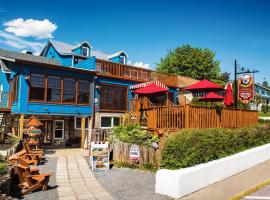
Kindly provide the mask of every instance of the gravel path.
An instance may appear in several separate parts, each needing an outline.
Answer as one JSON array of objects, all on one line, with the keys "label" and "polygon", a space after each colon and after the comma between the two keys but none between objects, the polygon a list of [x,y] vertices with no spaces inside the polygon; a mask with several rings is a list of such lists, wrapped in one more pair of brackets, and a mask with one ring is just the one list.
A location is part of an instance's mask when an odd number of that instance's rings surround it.
[{"label": "gravel path", "polygon": [[55,179],[56,173],[57,157],[46,157],[46,162],[42,165],[38,165],[39,170],[40,168],[40,173],[46,173],[53,172],[53,175],[50,176],[50,179],[47,190],[46,191],[42,191],[38,190],[25,196],[23,199],[28,200],[56,200],[58,199],[56,181],[56,177]]},{"label": "gravel path", "polygon": [[98,172],[94,172],[94,174],[101,185],[117,200],[166,200],[170,198],[162,195],[155,194],[155,174],[153,173],[137,170],[125,168],[114,168],[108,171]]}]

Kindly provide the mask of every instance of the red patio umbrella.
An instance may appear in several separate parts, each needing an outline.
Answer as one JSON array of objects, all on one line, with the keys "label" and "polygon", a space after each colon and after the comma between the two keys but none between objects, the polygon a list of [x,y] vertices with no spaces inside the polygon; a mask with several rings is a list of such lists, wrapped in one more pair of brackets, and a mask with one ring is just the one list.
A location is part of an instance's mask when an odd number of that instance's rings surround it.
[{"label": "red patio umbrella", "polygon": [[221,86],[217,84],[212,82],[205,79],[203,80],[198,82],[183,89],[186,90],[195,92],[198,91],[220,91],[224,90]]},{"label": "red patio umbrella", "polygon": [[133,92],[139,94],[152,94],[157,93],[164,92],[164,93],[168,91],[168,89],[161,87],[153,83],[150,84],[145,87],[134,90]]},{"label": "red patio umbrella", "polygon": [[200,101],[213,102],[220,101],[224,100],[225,97],[219,95],[214,93],[215,92],[209,92],[206,96],[202,97],[199,99]]},{"label": "red patio umbrella", "polygon": [[231,107],[234,103],[232,91],[232,87],[231,83],[228,83],[226,89],[226,93],[224,101],[224,103],[227,107]]}]

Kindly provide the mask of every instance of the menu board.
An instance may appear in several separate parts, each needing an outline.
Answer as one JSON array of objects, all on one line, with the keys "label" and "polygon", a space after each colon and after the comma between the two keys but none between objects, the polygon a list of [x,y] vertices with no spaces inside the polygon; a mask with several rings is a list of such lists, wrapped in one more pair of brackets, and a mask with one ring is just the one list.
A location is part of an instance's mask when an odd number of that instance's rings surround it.
[{"label": "menu board", "polygon": [[92,171],[101,171],[108,170],[109,168],[109,149],[108,142],[107,142],[104,144],[96,144],[92,142],[91,145],[90,159],[90,163]]}]

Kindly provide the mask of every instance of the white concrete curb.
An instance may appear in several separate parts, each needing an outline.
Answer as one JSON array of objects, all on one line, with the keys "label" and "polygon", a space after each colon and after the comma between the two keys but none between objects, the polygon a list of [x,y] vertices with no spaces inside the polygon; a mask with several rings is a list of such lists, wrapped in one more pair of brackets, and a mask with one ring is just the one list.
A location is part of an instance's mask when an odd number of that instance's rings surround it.
[{"label": "white concrete curb", "polygon": [[175,198],[179,198],[201,189],[209,185],[217,182],[261,163],[269,159],[270,159],[270,143],[262,146],[250,149],[243,152],[239,153],[203,164],[200,164],[192,167],[176,170],[172,170],[162,169],[157,171],[156,176],[156,181],[155,192]]}]

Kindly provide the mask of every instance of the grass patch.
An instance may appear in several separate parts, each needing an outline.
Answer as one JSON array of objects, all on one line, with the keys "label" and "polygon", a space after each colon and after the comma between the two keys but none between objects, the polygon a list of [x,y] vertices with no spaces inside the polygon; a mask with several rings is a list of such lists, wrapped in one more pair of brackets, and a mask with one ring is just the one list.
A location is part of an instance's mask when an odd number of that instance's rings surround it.
[{"label": "grass patch", "polygon": [[114,167],[119,168],[124,168],[137,169],[145,171],[156,172],[157,169],[152,166],[152,164],[148,163],[141,166],[138,165],[134,163],[130,163],[124,162],[114,161]]},{"label": "grass patch", "polygon": [[259,112],[259,117],[270,117],[270,112],[265,113],[263,112]]}]

